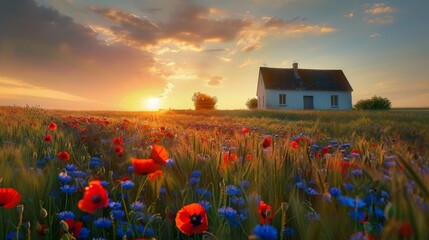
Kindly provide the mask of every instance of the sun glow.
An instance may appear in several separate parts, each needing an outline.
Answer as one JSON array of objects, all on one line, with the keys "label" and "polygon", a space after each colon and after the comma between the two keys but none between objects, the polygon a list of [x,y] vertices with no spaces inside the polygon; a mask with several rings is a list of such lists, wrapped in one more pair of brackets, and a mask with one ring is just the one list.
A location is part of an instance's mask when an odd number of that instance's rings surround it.
[{"label": "sun glow", "polygon": [[159,110],[160,105],[161,103],[161,99],[159,98],[150,98],[146,99],[146,110],[152,111],[156,111]]}]

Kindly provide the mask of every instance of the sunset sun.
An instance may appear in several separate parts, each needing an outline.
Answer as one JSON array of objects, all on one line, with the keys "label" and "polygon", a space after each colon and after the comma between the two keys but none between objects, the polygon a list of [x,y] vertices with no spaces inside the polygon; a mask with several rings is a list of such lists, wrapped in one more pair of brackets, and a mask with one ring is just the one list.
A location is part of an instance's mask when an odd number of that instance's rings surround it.
[{"label": "sunset sun", "polygon": [[146,99],[146,104],[145,102],[146,110],[153,111],[159,110],[160,104],[161,104],[161,100],[158,98],[150,98]]}]

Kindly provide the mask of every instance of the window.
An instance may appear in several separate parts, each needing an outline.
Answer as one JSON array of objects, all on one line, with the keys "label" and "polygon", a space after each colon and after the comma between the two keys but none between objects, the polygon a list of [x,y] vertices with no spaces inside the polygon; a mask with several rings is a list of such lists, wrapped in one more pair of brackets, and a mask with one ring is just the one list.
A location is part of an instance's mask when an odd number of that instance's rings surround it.
[{"label": "window", "polygon": [[282,105],[286,105],[286,94],[279,94],[279,104]]},{"label": "window", "polygon": [[331,95],[331,107],[338,107],[338,95]]}]

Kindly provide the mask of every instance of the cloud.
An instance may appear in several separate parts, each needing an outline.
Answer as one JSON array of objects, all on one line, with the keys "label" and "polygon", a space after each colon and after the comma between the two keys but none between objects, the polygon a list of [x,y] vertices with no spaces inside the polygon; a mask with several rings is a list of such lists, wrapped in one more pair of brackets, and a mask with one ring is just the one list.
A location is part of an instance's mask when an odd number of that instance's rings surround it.
[{"label": "cloud", "polygon": [[372,38],[377,38],[381,37],[381,34],[377,33],[372,33],[374,34],[370,34],[369,37]]},{"label": "cloud", "polygon": [[365,9],[365,13],[368,13],[373,15],[386,14],[391,13],[395,13],[396,11],[396,9],[384,3],[377,3],[368,5],[366,5],[370,8],[366,10]]},{"label": "cloud", "polygon": [[208,80],[207,81],[207,85],[210,86],[215,87],[219,86],[222,82],[224,78],[220,76],[213,76]]},{"label": "cloud", "polygon": [[347,18],[353,18],[354,17],[354,13],[352,12],[351,12],[344,14],[344,17]]},{"label": "cloud", "polygon": [[338,31],[338,29],[334,28],[324,24],[322,25],[317,25],[303,24],[299,24],[297,25],[296,25],[287,29],[286,32],[290,34],[302,34],[306,33],[315,34],[323,34],[332,33]]},{"label": "cloud", "polygon": [[281,18],[275,17],[265,17],[264,19],[268,20],[264,23],[264,27],[269,28],[275,29],[282,28],[286,27],[287,25],[292,23],[300,19],[299,17],[295,17],[295,18],[290,20],[286,20]]},{"label": "cloud", "polygon": [[253,59],[248,59],[237,67],[242,68],[253,65],[256,63]]},{"label": "cloud", "polygon": [[92,8],[92,11],[102,16],[113,24],[109,28],[119,41],[127,45],[143,48],[161,44],[175,44],[183,49],[192,50],[198,50],[202,49],[202,44],[206,42],[226,42],[234,40],[244,28],[250,25],[249,21],[243,19],[223,18],[212,18],[221,12],[215,9],[195,4],[190,1],[181,1],[181,5],[175,7],[167,21],[163,22],[155,22],[146,17],[139,17],[130,13],[121,10],[106,8]]},{"label": "cloud", "polygon": [[366,21],[368,24],[379,25],[383,25],[390,24],[394,22],[394,17],[392,16],[381,16],[383,17],[379,17],[368,19],[366,19]]},{"label": "cloud", "polygon": [[[0,1],[0,28],[2,32],[0,36],[0,75],[12,79],[45,89],[61,92],[87,99],[111,103],[110,109],[116,108],[116,103],[130,91],[149,88],[162,90],[166,83],[156,75],[150,74],[149,69],[156,63],[152,56],[149,52],[140,51],[122,44],[109,44],[99,39],[97,33],[90,28],[74,22],[72,18],[62,15],[54,9],[41,6],[30,0]],[[129,24],[136,24],[136,19],[129,16],[114,16],[130,20]],[[147,27],[153,27],[150,22],[146,22]]]}]

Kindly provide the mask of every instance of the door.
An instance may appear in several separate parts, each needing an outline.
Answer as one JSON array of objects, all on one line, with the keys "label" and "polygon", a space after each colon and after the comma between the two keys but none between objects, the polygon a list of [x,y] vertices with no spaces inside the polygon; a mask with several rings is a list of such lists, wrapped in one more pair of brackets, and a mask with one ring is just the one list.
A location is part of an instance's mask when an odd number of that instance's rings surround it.
[{"label": "door", "polygon": [[314,109],[313,98],[313,96],[305,96],[303,97],[304,105],[304,109]]}]

